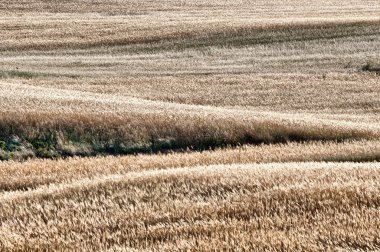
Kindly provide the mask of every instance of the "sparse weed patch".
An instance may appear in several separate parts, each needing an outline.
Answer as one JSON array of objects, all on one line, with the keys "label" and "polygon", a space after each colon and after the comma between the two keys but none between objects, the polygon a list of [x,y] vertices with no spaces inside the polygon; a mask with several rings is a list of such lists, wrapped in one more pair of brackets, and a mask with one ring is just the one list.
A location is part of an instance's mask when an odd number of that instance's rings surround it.
[{"label": "sparse weed patch", "polygon": [[367,72],[373,72],[377,74],[378,75],[380,75],[380,65],[376,64],[372,61],[367,61],[365,65],[362,66],[361,70]]},{"label": "sparse weed patch", "polygon": [[11,70],[6,71],[2,70],[0,70],[0,78],[24,78],[28,79],[37,77],[41,77],[48,76],[48,74],[33,72],[29,71]]}]

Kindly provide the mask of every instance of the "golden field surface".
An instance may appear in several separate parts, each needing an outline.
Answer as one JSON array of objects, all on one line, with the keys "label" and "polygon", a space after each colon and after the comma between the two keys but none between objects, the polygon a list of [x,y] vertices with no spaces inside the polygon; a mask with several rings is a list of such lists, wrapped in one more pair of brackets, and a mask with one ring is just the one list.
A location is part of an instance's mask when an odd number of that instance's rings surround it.
[{"label": "golden field surface", "polygon": [[380,36],[380,2],[376,0],[349,1],[273,0],[208,0],[116,0],[102,1],[14,0],[0,3],[0,251],[66,250],[106,251],[335,251],[380,249]]},{"label": "golden field surface", "polygon": [[[364,249],[369,250],[379,248],[380,206],[380,165],[376,163],[325,163],[307,162],[303,163],[282,163],[215,165],[135,171],[129,171],[125,162],[124,173],[98,176],[72,180],[68,179],[46,185],[36,185],[30,180],[32,190],[5,192],[1,194],[1,215],[0,244],[4,250],[57,250],[61,249],[93,251],[106,250],[166,251],[187,250],[199,251],[232,250],[343,250]],[[74,164],[91,169],[94,164],[102,164],[104,168],[112,171],[114,163],[108,164],[107,160],[71,160],[54,164],[43,162],[43,169],[47,174]],[[41,168],[41,163],[28,164],[26,169]]]}]

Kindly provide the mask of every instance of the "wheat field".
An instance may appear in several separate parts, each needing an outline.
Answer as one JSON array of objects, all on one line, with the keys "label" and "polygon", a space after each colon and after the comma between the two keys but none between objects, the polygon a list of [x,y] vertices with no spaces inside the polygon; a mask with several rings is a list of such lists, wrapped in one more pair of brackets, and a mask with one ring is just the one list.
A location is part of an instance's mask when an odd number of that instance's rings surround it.
[{"label": "wheat field", "polygon": [[0,2],[0,251],[373,251],[380,250],[380,56],[380,2],[376,0],[319,1],[303,0],[208,0],[79,0],[75,1],[16,0]]}]

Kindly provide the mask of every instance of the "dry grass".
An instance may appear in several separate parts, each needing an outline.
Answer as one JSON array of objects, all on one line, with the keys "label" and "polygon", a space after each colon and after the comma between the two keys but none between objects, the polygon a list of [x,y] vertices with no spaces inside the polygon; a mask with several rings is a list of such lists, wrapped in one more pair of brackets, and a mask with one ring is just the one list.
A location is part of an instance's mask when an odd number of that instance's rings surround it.
[{"label": "dry grass", "polygon": [[[3,155],[4,160],[10,157],[21,159],[30,156],[30,150],[36,150],[35,155],[42,157],[51,157],[79,155],[94,155],[98,153],[125,154],[189,149],[196,150],[203,150],[216,147],[236,146],[241,144],[284,143],[293,141],[302,142],[315,140],[326,141],[340,141],[364,139],[373,140],[379,138],[379,126],[375,123],[352,122],[328,119],[304,118],[295,118],[286,114],[274,114],[262,113],[244,115],[245,111],[222,109],[212,113],[200,115],[198,111],[195,115],[190,112],[177,114],[160,112],[158,108],[155,114],[143,113],[126,113],[119,115],[78,114],[74,113],[67,114],[43,113],[26,113],[2,112],[0,126],[1,131],[0,135],[8,147],[12,146],[12,137],[17,136],[20,140],[13,152]],[[26,155],[22,154],[26,151]]]},{"label": "dry grass", "polygon": [[37,187],[32,190],[7,192],[1,194],[1,215],[0,244],[3,249],[22,250],[51,249],[112,250],[132,248],[142,250],[161,250],[168,251],[189,249],[195,251],[201,250],[210,251],[217,249],[250,250],[283,250],[378,249],[380,245],[378,234],[379,218],[379,163],[359,164],[355,163],[283,163],[279,164],[203,166],[191,168],[177,168],[161,170],[130,172],[120,175],[112,175],[83,179]]},{"label": "dry grass", "polygon": [[313,142],[301,144],[294,143],[286,144],[251,146],[247,145],[233,149],[222,149],[214,151],[175,153],[152,155],[144,155],[117,157],[79,158],[72,158],[61,160],[30,160],[26,162],[20,162],[10,161],[0,163],[0,191],[21,190],[32,189],[42,185],[47,185],[51,183],[61,183],[71,181],[77,179],[91,178],[99,176],[106,176],[114,174],[125,174],[129,172],[138,172],[157,169],[163,169],[179,167],[189,167],[205,165],[225,164],[223,165],[254,163],[265,163],[276,162],[280,163],[295,162],[309,162],[313,161],[320,162],[360,162],[380,160],[380,141],[354,141],[345,143],[327,142],[328,143]]},{"label": "dry grass", "polygon": [[[380,2],[376,0],[349,1],[327,0],[245,0],[237,1],[173,0],[143,1],[137,0],[81,1],[0,1],[0,158],[10,161],[0,161],[0,251],[60,250],[161,251],[296,251],[380,250],[379,226],[380,128],[380,77],[377,73],[380,63]],[[137,154],[124,156],[78,157],[111,154]]]}]

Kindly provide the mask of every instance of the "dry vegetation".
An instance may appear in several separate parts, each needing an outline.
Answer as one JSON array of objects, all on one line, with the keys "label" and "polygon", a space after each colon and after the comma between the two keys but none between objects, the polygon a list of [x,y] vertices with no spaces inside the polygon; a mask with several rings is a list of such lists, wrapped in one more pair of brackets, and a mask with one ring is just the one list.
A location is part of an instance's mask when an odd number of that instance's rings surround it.
[{"label": "dry vegetation", "polygon": [[[170,251],[177,250],[327,250],[379,249],[380,244],[379,232],[380,183],[380,167],[378,163],[271,163],[267,164],[214,165],[156,170],[142,170],[118,175],[114,174],[37,186],[32,190],[1,193],[1,217],[0,244],[3,249],[16,250],[80,249],[85,250],[125,250],[129,249]],[[56,163],[53,169],[59,169],[65,163]],[[90,159],[82,164],[94,165]],[[105,164],[105,169],[113,169]]]},{"label": "dry vegetation", "polygon": [[[376,0],[349,1],[333,0],[239,0],[160,0],[156,1],[124,0],[95,1],[91,0],[68,1],[17,0],[0,2],[0,161],[0,187],[0,251],[57,250],[164,251],[187,250],[279,251],[372,250],[380,249],[380,142],[380,2]],[[134,154],[138,155],[89,157],[107,154]]]}]

